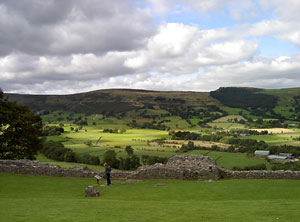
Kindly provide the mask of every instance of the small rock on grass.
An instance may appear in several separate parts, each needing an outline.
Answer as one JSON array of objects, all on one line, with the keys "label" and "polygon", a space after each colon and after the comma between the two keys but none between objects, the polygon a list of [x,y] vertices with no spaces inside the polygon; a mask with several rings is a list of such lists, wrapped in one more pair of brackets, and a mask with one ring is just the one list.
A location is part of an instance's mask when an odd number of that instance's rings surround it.
[{"label": "small rock on grass", "polygon": [[122,184],[134,184],[139,182],[142,180],[136,179],[128,179]]},{"label": "small rock on grass", "polygon": [[91,186],[88,186],[85,190],[85,197],[96,197],[100,196],[100,192],[97,190],[93,188],[95,187]]}]

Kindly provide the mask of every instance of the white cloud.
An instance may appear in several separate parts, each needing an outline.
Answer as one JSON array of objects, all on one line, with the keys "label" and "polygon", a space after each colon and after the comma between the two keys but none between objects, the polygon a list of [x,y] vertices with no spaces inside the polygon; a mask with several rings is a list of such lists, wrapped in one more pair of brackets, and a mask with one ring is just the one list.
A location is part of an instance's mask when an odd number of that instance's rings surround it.
[{"label": "white cloud", "polygon": [[185,53],[187,48],[192,44],[195,38],[195,35],[198,35],[198,31],[197,27],[187,26],[183,24],[177,23],[169,23],[160,27],[159,31],[148,43],[148,47],[151,51],[151,54],[156,57],[166,57],[181,56]]},{"label": "white cloud", "polygon": [[275,15],[281,20],[288,21],[293,21],[291,20],[299,21],[300,1],[298,0],[271,0],[273,1],[267,0],[258,0],[258,1],[263,8],[267,10],[271,10],[274,11]]},{"label": "white cloud", "polygon": [[37,0],[25,0],[21,2],[16,0],[6,1],[0,0],[0,33],[7,33],[0,36],[0,55],[7,55],[15,51],[19,51],[26,54],[47,55],[65,55],[81,53],[105,53],[109,51],[126,51],[136,49],[143,46],[146,38],[152,35],[153,31],[153,19],[147,9],[139,9],[134,6],[130,0],[103,1],[100,5],[98,0],[89,0],[85,1],[77,0],[69,1],[49,0],[45,2]]},{"label": "white cloud", "polygon": [[[222,86],[259,86],[263,87],[292,86],[299,82],[300,55],[294,55],[272,59],[258,57],[260,44],[259,39],[265,36],[271,36],[289,42],[300,47],[300,23],[298,17],[300,2],[295,0],[276,0],[272,1],[264,0],[211,0],[207,1],[191,0],[145,0],[149,4],[142,4],[138,9],[136,1],[126,0],[102,1],[100,5],[99,0],[51,0],[47,1],[33,0],[0,0],[0,33],[6,33],[0,36],[0,87],[7,91],[22,92],[67,93],[114,87],[166,90],[212,90]],[[203,29],[190,21],[169,23],[165,21],[169,12],[173,15],[185,15],[192,11],[198,15],[198,19],[211,14],[226,16],[229,12],[228,27]],[[273,13],[261,20],[259,13]],[[253,17],[257,23],[252,22]]]}]

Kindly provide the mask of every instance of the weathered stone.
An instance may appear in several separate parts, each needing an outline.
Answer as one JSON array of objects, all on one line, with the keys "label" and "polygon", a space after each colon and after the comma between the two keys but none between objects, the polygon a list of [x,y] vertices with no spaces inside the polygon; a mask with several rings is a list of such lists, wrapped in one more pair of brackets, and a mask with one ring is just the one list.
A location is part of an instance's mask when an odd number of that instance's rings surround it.
[{"label": "weathered stone", "polygon": [[[184,155],[180,156],[175,156],[169,159],[168,164],[157,164],[150,166],[143,166],[134,171],[113,171],[111,174],[112,179],[159,179],[183,179],[192,180],[197,179],[208,180],[215,180],[223,178],[228,179],[300,179],[300,171],[285,171],[281,170],[277,171],[236,171],[226,170],[216,165],[215,161],[207,157],[199,155]],[[101,178],[104,174],[104,172],[100,172],[87,170],[71,169],[62,168],[58,166],[45,164],[41,164],[37,161],[23,160],[0,160],[0,172],[4,173],[21,174],[41,176],[73,177],[87,177],[92,178],[98,174]]]},{"label": "weathered stone", "polygon": [[122,184],[132,184],[140,182],[142,180],[136,179],[128,179]]},{"label": "weathered stone", "polygon": [[100,192],[97,190],[93,188],[95,187],[91,186],[88,186],[85,190],[85,197],[96,197],[100,196]]},{"label": "weathered stone", "polygon": [[[61,168],[60,166],[45,164],[41,164],[37,161],[23,160],[0,160],[0,172],[6,173],[19,174],[33,175],[40,176],[46,176],[69,177],[87,177],[92,178],[98,174],[101,178],[104,174],[104,172],[100,172],[88,170],[73,169],[67,168]],[[118,171],[114,171],[110,174],[112,179],[125,179],[132,172]]]},{"label": "weathered stone", "polygon": [[216,180],[221,178],[221,172],[223,169],[217,166],[215,161],[205,156],[197,155],[182,155],[178,156],[175,156],[169,159],[169,161],[165,164],[159,163],[151,166],[147,166],[139,167],[134,173],[129,176],[130,178],[143,179],[188,179],[192,180],[195,179]]}]

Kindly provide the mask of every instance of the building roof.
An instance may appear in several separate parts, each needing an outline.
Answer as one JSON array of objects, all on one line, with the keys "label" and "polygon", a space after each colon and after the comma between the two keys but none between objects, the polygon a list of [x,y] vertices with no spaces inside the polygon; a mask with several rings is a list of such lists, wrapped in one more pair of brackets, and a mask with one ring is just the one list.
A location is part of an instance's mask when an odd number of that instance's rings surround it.
[{"label": "building roof", "polygon": [[274,155],[270,155],[269,154],[268,159],[273,160],[284,160],[289,159],[285,156]]},{"label": "building roof", "polygon": [[270,151],[262,150],[256,150],[255,153],[255,155],[266,155],[266,156],[270,154]]}]

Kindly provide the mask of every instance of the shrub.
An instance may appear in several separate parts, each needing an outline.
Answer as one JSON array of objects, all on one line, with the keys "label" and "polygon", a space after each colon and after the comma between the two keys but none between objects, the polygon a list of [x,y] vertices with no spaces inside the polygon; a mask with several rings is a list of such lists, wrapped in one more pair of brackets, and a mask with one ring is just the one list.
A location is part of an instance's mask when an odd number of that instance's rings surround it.
[{"label": "shrub", "polygon": [[246,166],[242,168],[238,166],[235,166],[231,169],[235,171],[239,171],[246,170],[244,171],[259,170],[267,170],[267,168],[265,164],[263,163],[261,164],[254,165],[248,166]]}]

